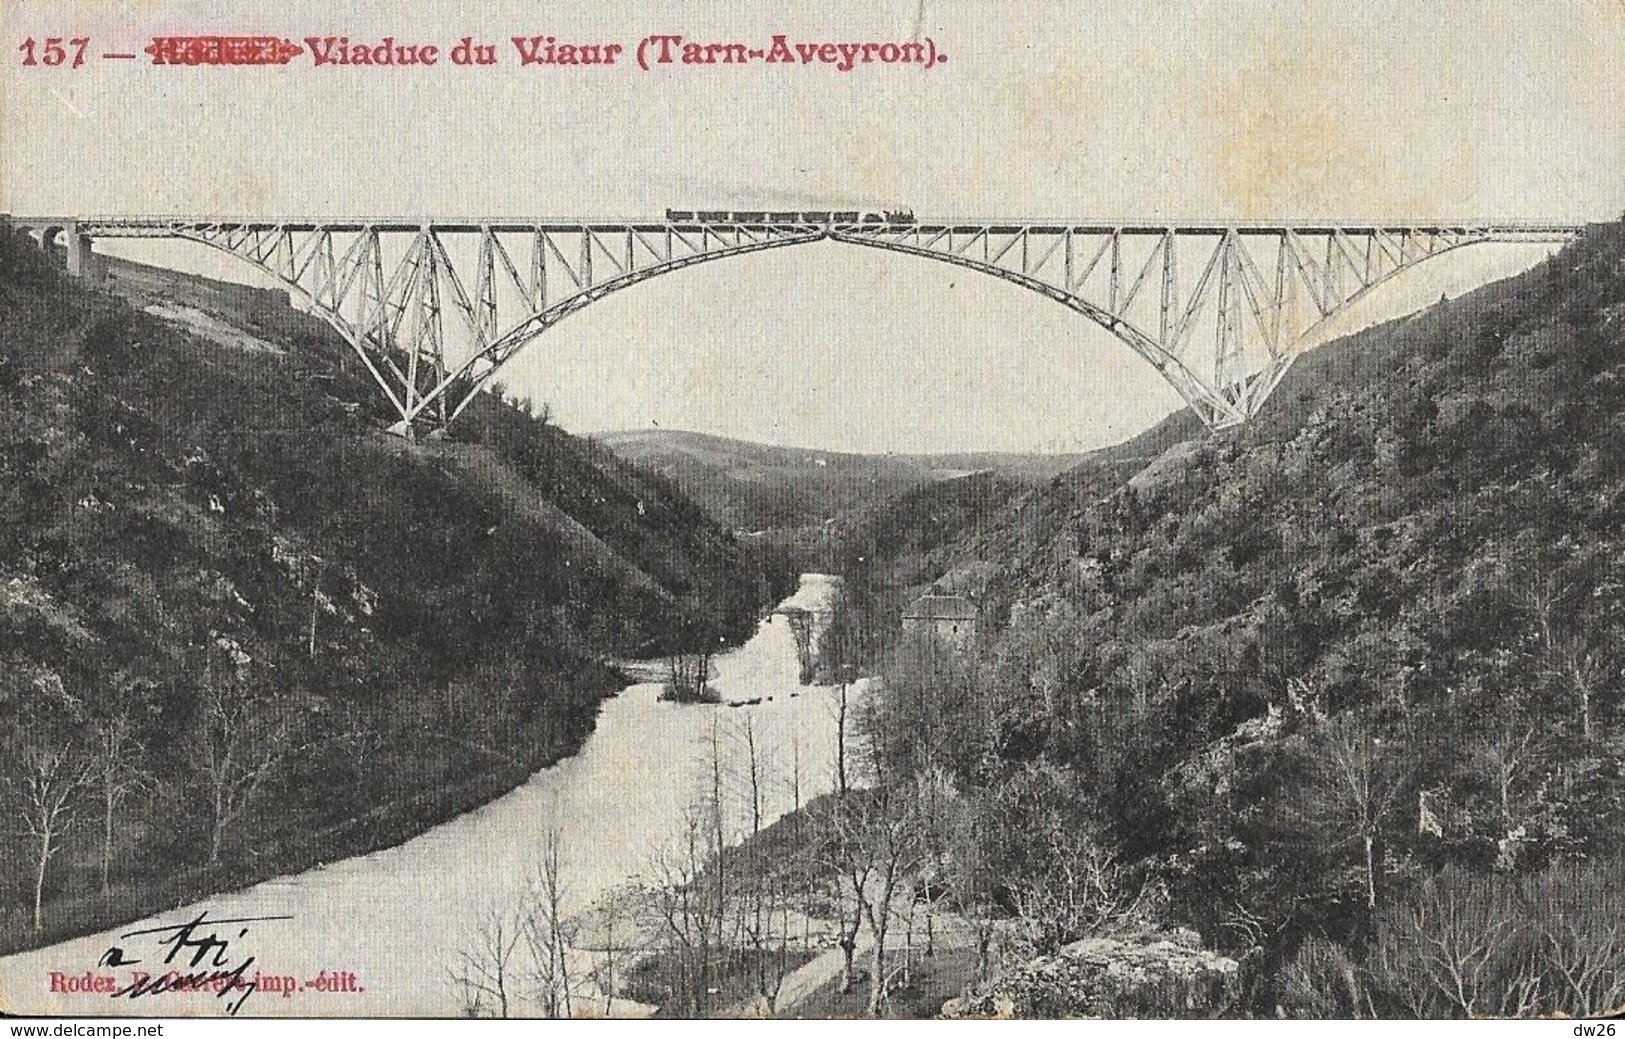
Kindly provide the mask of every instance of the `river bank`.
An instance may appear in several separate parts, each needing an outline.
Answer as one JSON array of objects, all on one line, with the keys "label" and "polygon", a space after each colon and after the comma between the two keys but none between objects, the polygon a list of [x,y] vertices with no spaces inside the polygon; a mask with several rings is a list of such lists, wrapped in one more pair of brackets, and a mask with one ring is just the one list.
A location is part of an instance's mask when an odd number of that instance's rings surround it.
[{"label": "river bank", "polygon": [[[556,726],[499,754],[443,741],[434,748],[438,756],[424,767],[445,779],[424,783],[421,788],[314,829],[277,834],[260,849],[210,865],[197,866],[160,877],[128,877],[115,881],[108,893],[89,892],[48,900],[45,927],[39,932],[30,931],[22,919],[9,926],[6,945],[18,952],[49,946],[90,931],[107,930],[162,909],[202,899],[215,892],[239,889],[279,876],[297,873],[330,862],[396,845],[507,793],[534,773],[576,753],[592,731],[588,724]],[[613,695],[621,686],[613,669],[600,669],[580,681],[580,699],[596,701]]]},{"label": "river bank", "polygon": [[[772,819],[833,784],[834,716],[832,689],[799,686],[795,639],[785,618],[773,615],[742,647],[715,658],[715,683],[727,701],[761,701],[747,706],[661,703],[657,684],[633,685],[603,703],[596,729],[575,755],[536,773],[507,793],[401,844],[192,903],[134,924],[0,959],[0,991],[10,1012],[104,1014],[111,1010],[106,992],[64,992],[60,982],[89,972],[125,980],[130,971],[96,967],[113,944],[132,957],[163,956],[147,936],[123,940],[119,934],[191,919],[206,911],[211,919],[278,917],[249,924],[247,934],[233,938],[228,957],[254,956],[251,974],[294,979],[292,988],[254,994],[242,1006],[242,1015],[452,1015],[461,1011],[446,969],[477,935],[480,918],[518,903],[532,886],[541,847],[556,833],[570,912],[581,912],[608,889],[633,881],[680,838],[684,819],[720,750],[722,768],[737,772],[745,750],[730,734],[748,722],[757,754],[795,766],[800,790],[781,782],[763,790],[759,809]],[[145,1003],[119,1003],[117,1011],[191,1015],[224,1014],[227,1004],[209,991],[145,997]],[[808,574],[786,605],[816,607],[832,593],[835,579]],[[353,977],[354,987],[336,991],[324,979]],[[740,805],[727,816],[730,834],[740,827]]]}]

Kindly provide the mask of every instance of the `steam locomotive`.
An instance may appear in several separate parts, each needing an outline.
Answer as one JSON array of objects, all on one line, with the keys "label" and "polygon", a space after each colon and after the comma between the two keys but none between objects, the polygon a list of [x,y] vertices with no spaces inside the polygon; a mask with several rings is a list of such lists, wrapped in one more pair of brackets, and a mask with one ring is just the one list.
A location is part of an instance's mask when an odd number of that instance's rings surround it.
[{"label": "steam locomotive", "polygon": [[763,224],[913,224],[917,222],[912,211],[907,209],[875,211],[772,211],[678,210],[667,208],[666,221],[674,223],[695,222],[708,223]]}]

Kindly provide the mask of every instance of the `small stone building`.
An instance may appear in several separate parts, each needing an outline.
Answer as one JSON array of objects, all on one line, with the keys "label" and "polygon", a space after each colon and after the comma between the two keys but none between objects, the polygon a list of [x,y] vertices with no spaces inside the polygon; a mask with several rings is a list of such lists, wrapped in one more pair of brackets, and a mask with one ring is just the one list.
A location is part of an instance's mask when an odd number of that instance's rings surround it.
[{"label": "small stone building", "polygon": [[975,603],[963,596],[951,594],[925,594],[913,601],[902,613],[902,626],[905,634],[928,634],[955,645],[967,645],[975,638],[978,613]]}]

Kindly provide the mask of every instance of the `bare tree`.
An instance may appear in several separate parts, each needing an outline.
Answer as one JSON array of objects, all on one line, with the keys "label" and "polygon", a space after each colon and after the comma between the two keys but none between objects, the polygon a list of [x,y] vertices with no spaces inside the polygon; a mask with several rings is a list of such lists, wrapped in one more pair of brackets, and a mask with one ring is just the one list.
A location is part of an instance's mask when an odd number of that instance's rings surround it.
[{"label": "bare tree", "polygon": [[709,856],[708,846],[711,827],[704,811],[692,808],[684,814],[684,827],[677,847],[657,852],[652,858],[649,870],[651,881],[642,891],[643,909],[652,922],[653,941],[668,971],[669,996],[677,1000],[677,1010],[688,1016],[704,1016],[709,1006],[709,984],[714,928],[710,894],[715,890],[703,882],[702,869]]},{"label": "bare tree", "polygon": [[887,940],[894,898],[904,878],[920,865],[924,856],[923,831],[917,798],[882,785],[878,790],[870,811],[860,816],[866,832],[860,839],[866,839],[873,848],[874,879],[872,896],[862,900],[862,907],[872,936],[870,984],[867,1009],[871,1016],[878,1016],[886,995],[887,984],[886,963]]},{"label": "bare tree", "polygon": [[544,840],[541,858],[526,901],[521,923],[521,936],[530,954],[531,976],[539,1002],[547,1018],[571,1018],[571,979],[568,953],[574,932],[563,910],[564,884],[560,853],[560,838],[557,830],[550,830]]},{"label": "bare tree", "polygon": [[121,711],[100,721],[95,726],[95,754],[88,768],[99,790],[103,817],[103,824],[100,884],[103,895],[110,893],[110,878],[115,828],[115,815],[129,797],[152,786],[152,777],[139,766],[144,749],[134,734],[132,720],[126,711]]},{"label": "bare tree", "polygon": [[1386,908],[1381,916],[1369,969],[1380,985],[1395,994],[1417,1018],[1502,1016],[1527,1018],[1540,1008],[1541,976],[1529,939],[1530,924],[1511,899],[1508,884],[1499,878],[1472,877],[1452,868],[1426,880],[1410,906]]},{"label": "bare tree", "polygon": [[792,733],[792,747],[791,782],[792,808],[790,818],[793,829],[792,844],[797,850],[798,866],[797,881],[802,919],[802,947],[810,946],[811,936],[810,931],[817,888],[817,866],[816,843],[810,846],[806,839],[807,829],[803,811],[802,781],[799,733]]},{"label": "bare tree", "polygon": [[863,921],[863,906],[875,866],[870,842],[859,839],[862,827],[850,819],[850,809],[846,808],[847,797],[840,797],[831,804],[820,820],[821,830],[817,851],[829,898],[837,916],[837,943],[843,954],[838,991],[844,994],[850,992],[854,981],[854,958],[859,930]]},{"label": "bare tree", "polygon": [[721,853],[726,846],[723,767],[723,757],[718,716],[713,714],[709,731],[709,761],[710,783],[706,808],[712,827],[709,852],[702,861],[711,865],[714,883],[713,919],[715,947],[719,952],[726,947],[725,929],[728,889],[726,863]]},{"label": "bare tree", "polygon": [[320,588],[329,566],[323,557],[302,548],[290,541],[278,538],[274,543],[273,558],[280,562],[295,586],[302,592],[308,592],[310,597],[307,630],[307,657],[314,661],[318,645],[318,625],[320,614],[324,612],[337,616],[339,611],[336,603]]},{"label": "bare tree", "polygon": [[1524,821],[1528,798],[1522,788],[1530,770],[1530,754],[1534,748],[1535,728],[1524,728],[1520,736],[1512,727],[1500,725],[1477,739],[1469,750],[1469,764],[1484,775],[1495,792],[1503,835],[1511,835]]},{"label": "bare tree", "polygon": [[847,742],[849,707],[849,686],[843,675],[838,687],[838,697],[836,709],[836,778],[838,795],[844,796],[849,789]]},{"label": "bare tree", "polygon": [[1552,996],[1572,1016],[1584,1017],[1617,1012],[1625,1003],[1625,974],[1619,967],[1625,960],[1625,924],[1617,915],[1609,918],[1599,912],[1577,913],[1570,908],[1553,906],[1536,919],[1544,949],[1544,957],[1563,987]]},{"label": "bare tree", "polygon": [[893,788],[883,783],[872,790],[854,792],[832,804],[829,817],[831,831],[824,845],[824,859],[837,879],[835,900],[841,926],[839,942],[843,951],[842,992],[851,990],[853,957],[859,923],[866,924],[871,938],[867,1012],[877,1016],[885,1000],[887,940],[894,912],[893,903],[904,882],[923,861],[925,845],[915,791]]},{"label": "bare tree", "polygon": [[711,655],[708,649],[697,653],[675,654],[667,659],[667,681],[662,692],[663,699],[686,703],[715,702],[720,698],[709,684]]},{"label": "bare tree", "polygon": [[[850,787],[849,760],[849,721],[851,713],[850,690],[854,672],[866,650],[866,635],[861,614],[853,603],[850,588],[844,587],[831,603],[827,625],[818,640],[818,654],[825,680],[837,685],[836,718],[836,791],[844,796]],[[809,647],[812,638],[809,622]]]},{"label": "bare tree", "polygon": [[1395,744],[1377,735],[1371,722],[1363,714],[1349,713],[1320,724],[1312,733],[1309,749],[1310,784],[1304,791],[1300,810],[1307,825],[1334,828],[1360,844],[1367,908],[1374,911],[1378,905],[1384,856],[1382,840],[1412,768]]},{"label": "bare tree", "polygon": [[1555,866],[1534,875],[1477,874],[1452,866],[1426,878],[1406,902],[1382,906],[1374,941],[1363,967],[1363,988],[1385,994],[1416,1018],[1534,1017],[1538,1016],[1583,1017],[1609,1013],[1625,999],[1625,978],[1618,969],[1625,955],[1625,926],[1620,923],[1625,904],[1610,866],[1587,862]]},{"label": "bare tree", "polygon": [[966,797],[957,800],[947,820],[946,845],[943,855],[942,881],[947,897],[972,930],[977,954],[977,981],[987,981],[991,974],[993,945],[998,919],[995,889],[999,879],[990,849],[991,834],[984,815],[990,809],[978,800]]},{"label": "bare tree", "polygon": [[230,829],[243,817],[272,775],[293,752],[293,720],[282,704],[257,701],[247,693],[245,676],[222,674],[212,666],[204,683],[197,737],[201,772],[207,788],[211,813],[209,863],[217,863]]},{"label": "bare tree", "polygon": [[1615,632],[1596,632],[1602,625],[1590,623],[1583,604],[1575,601],[1586,598],[1587,581],[1566,579],[1561,570],[1538,574],[1527,574],[1521,583],[1522,603],[1534,622],[1541,671],[1544,678],[1572,700],[1582,739],[1588,744],[1595,739],[1595,707],[1598,694],[1605,690],[1611,669],[1607,648]]},{"label": "bare tree", "polygon": [[1317,935],[1309,935],[1279,971],[1279,981],[1289,1015],[1315,1019],[1354,1018],[1371,1020],[1380,1016],[1376,1011],[1372,994],[1359,965],[1344,946]]},{"label": "bare tree", "polygon": [[765,999],[768,995],[769,983],[768,951],[772,938],[769,932],[773,924],[771,903],[776,892],[769,866],[762,859],[758,838],[762,830],[766,763],[765,755],[758,742],[753,718],[747,714],[738,727],[738,740],[742,747],[747,801],[750,815],[750,840],[745,846],[743,868],[750,918],[744,929],[749,942],[758,990]]},{"label": "bare tree", "polygon": [[1011,877],[1009,885],[1021,937],[1031,952],[1045,951],[1081,936],[1113,931],[1144,917],[1157,902],[1158,888],[1119,863],[1115,855],[1089,834],[1054,825],[1033,836],[1034,845],[1042,850],[1043,871]]},{"label": "bare tree", "polygon": [[806,899],[813,883],[812,860],[796,841],[792,840],[789,848],[766,855],[760,841],[754,839],[725,853],[728,857],[744,857],[740,867],[734,871],[734,899],[744,924],[746,963],[754,981],[760,1009],[771,1015],[775,1008],[786,977],[790,971],[791,914],[799,899]]},{"label": "bare tree", "polygon": [[449,971],[451,979],[458,990],[464,1015],[470,1017],[487,1016],[488,1010],[494,1009],[496,1017],[509,1018],[516,971],[515,954],[524,932],[522,921],[514,915],[492,908],[484,914],[469,945],[457,951],[455,964]]},{"label": "bare tree", "polygon": [[35,873],[33,891],[32,927],[37,932],[43,929],[43,893],[48,868],[72,822],[82,792],[93,776],[91,763],[79,755],[71,741],[36,740],[25,744],[18,753],[14,773],[6,778],[15,811],[21,816],[24,833],[33,840],[35,849]]},{"label": "bare tree", "polygon": [[808,684],[813,680],[815,663],[814,658],[814,631],[815,615],[806,609],[794,606],[782,608],[781,613],[786,619],[794,640],[798,662],[798,681],[802,684]]},{"label": "bare tree", "polygon": [[1590,861],[1555,866],[1525,882],[1526,914],[1534,928],[1541,958],[1546,966],[1548,1013],[1563,1013],[1576,1018],[1616,1013],[1625,1003],[1625,937],[1625,894],[1610,863]]},{"label": "bare tree", "polygon": [[617,966],[620,962],[620,953],[634,949],[635,934],[631,910],[633,906],[627,891],[613,887],[599,899],[594,908],[596,917],[603,925],[602,956],[594,963],[593,975],[604,1001],[604,1015],[611,1016],[618,985]]}]

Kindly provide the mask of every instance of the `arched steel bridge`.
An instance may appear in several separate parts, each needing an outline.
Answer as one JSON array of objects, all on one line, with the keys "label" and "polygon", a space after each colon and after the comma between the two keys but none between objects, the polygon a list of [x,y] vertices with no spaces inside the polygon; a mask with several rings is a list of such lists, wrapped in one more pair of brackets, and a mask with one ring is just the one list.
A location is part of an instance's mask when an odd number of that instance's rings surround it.
[{"label": "arched steel bridge", "polygon": [[661,274],[729,256],[826,241],[887,250],[968,267],[1041,294],[1092,320],[1153,366],[1211,428],[1235,425],[1256,414],[1296,357],[1315,343],[1322,324],[1396,275],[1435,256],[1477,243],[1561,243],[1584,232],[1584,224],[1510,222],[1186,224],[1025,220],[918,220],[890,215],[693,213],[652,220],[512,219],[426,221],[391,219],[235,220],[174,217],[11,217],[10,223],[37,233],[44,245],[65,236],[70,271],[99,278],[94,239],[150,238],[194,241],[231,254],[281,282],[298,300],[333,326],[360,356],[400,417],[393,430],[405,434],[451,423],[508,361],[558,322],[605,296]]}]

